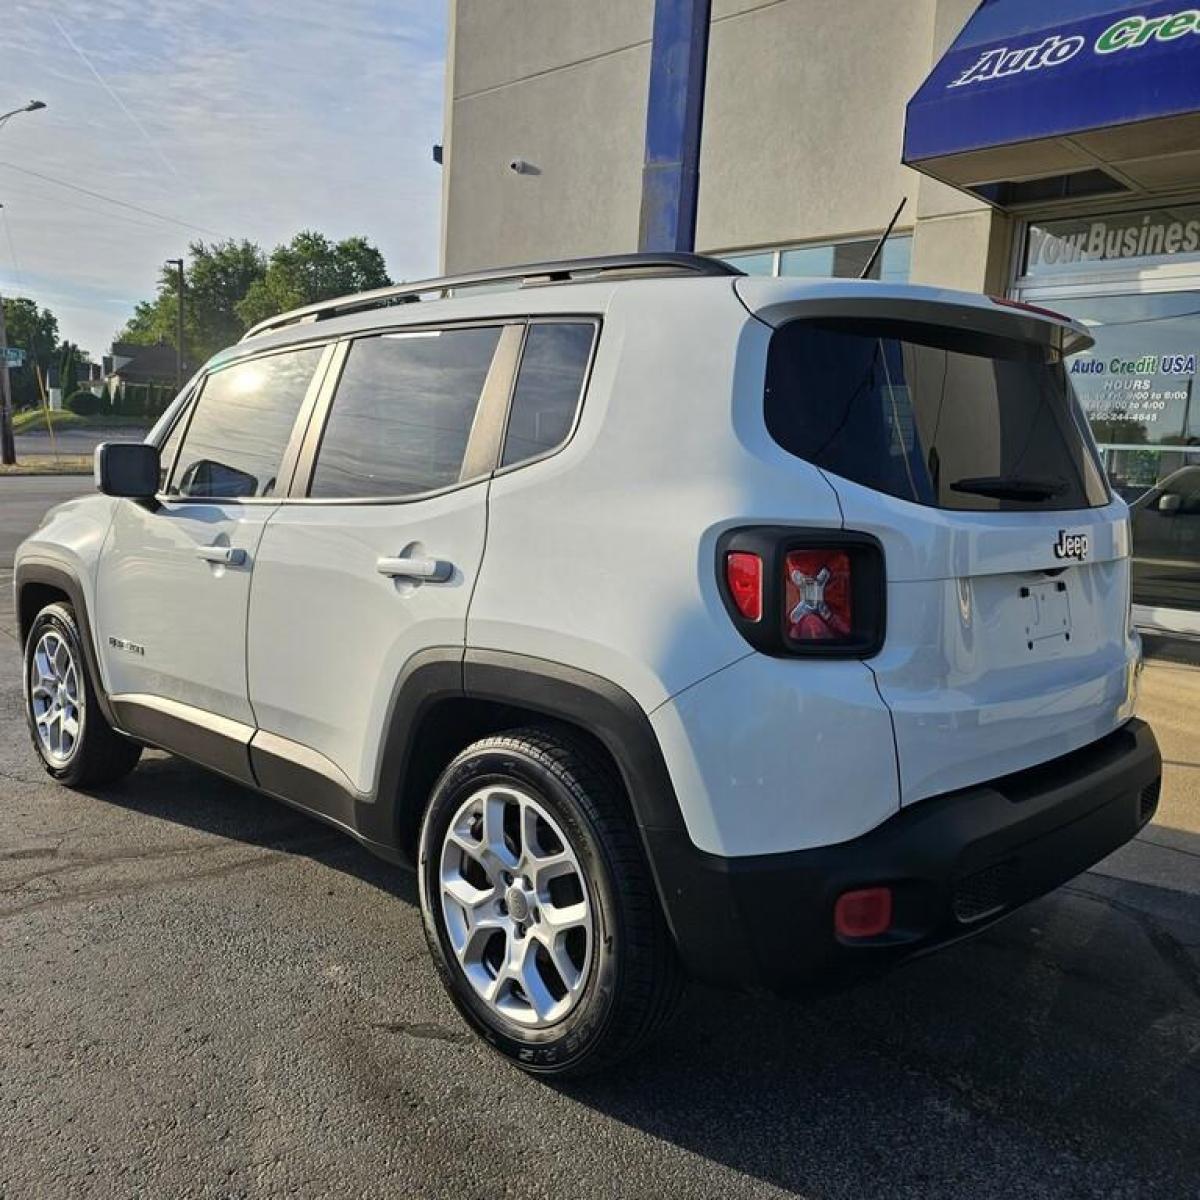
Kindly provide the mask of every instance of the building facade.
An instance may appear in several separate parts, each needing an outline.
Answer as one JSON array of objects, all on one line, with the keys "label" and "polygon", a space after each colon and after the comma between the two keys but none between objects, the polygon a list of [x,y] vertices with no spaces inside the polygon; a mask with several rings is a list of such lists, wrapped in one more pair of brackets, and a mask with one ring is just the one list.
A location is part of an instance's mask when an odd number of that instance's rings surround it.
[{"label": "building facade", "polygon": [[[1135,6],[1102,0],[711,0],[695,246],[753,273],[858,276],[901,199],[905,205],[872,275],[981,291],[1068,311],[1092,326],[1097,346],[1069,364],[1114,485],[1133,504],[1138,616],[1144,626],[1200,634],[1200,402],[1192,402],[1200,350],[1200,13],[1158,0]],[[442,261],[445,272],[637,248],[655,0],[456,0],[452,3],[444,149]]]}]

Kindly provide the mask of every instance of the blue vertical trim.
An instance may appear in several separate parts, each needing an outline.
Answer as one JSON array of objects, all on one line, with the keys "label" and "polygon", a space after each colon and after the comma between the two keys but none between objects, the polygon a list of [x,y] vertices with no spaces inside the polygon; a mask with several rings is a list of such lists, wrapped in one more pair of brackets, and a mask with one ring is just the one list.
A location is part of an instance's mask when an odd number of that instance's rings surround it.
[{"label": "blue vertical trim", "polygon": [[711,0],[655,0],[638,248],[644,251],[690,251],[694,248],[700,149]]}]

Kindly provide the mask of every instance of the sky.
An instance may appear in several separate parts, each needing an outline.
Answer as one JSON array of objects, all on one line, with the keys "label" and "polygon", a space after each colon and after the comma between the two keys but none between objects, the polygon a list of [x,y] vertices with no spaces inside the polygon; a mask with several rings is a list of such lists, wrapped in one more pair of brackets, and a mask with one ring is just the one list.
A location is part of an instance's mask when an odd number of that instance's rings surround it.
[{"label": "sky", "polygon": [[[361,233],[380,248],[394,280],[437,273],[441,169],[432,161],[431,145],[441,141],[446,7],[440,0],[130,0],[6,0],[0,72],[0,113],[39,98],[48,108],[19,115],[0,126],[0,295],[27,295],[56,313],[62,335],[100,357],[140,300],[153,297],[163,261],[184,255],[189,241],[249,238],[269,250],[307,227],[336,239]],[[63,182],[153,212],[152,216],[65,188]]]}]

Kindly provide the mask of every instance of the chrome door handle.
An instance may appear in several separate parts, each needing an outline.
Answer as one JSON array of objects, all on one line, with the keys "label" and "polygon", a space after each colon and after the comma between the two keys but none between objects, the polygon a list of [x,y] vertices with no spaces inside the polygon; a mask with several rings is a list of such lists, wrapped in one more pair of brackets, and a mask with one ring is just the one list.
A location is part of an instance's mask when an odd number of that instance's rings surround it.
[{"label": "chrome door handle", "polygon": [[429,558],[384,557],[377,560],[377,570],[381,574],[395,578],[403,578],[434,582],[444,582],[450,579],[453,574],[453,564],[445,560]]},{"label": "chrome door handle", "polygon": [[197,557],[208,562],[232,566],[238,566],[244,564],[246,557],[246,552],[243,548],[213,545],[198,547],[196,551]]}]

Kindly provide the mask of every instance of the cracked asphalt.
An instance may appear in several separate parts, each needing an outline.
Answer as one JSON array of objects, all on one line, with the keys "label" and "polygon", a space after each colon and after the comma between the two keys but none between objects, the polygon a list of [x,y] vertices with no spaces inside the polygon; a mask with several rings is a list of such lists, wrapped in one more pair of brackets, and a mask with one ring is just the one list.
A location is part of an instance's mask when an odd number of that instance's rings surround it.
[{"label": "cracked asphalt", "polygon": [[19,662],[10,595],[11,548],[53,499],[84,489],[86,480],[0,480],[0,1197],[635,1197],[1137,1197],[1200,1196],[1200,668],[1156,661],[1144,675],[1141,711],[1156,726],[1168,764],[1160,815],[1142,838],[1077,880],[976,939],[855,991],[800,1005],[693,990],[661,1043],[615,1076],[557,1088],[525,1078],[468,1038],[428,966],[411,878],[300,814],[156,752],[123,784],[92,794],[68,793],[42,775],[21,722]]}]

